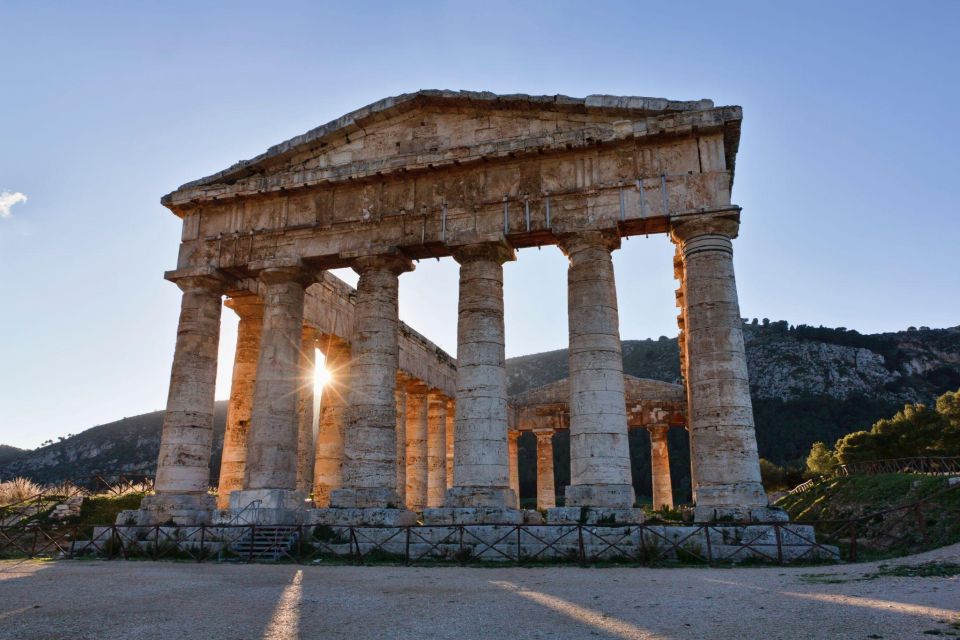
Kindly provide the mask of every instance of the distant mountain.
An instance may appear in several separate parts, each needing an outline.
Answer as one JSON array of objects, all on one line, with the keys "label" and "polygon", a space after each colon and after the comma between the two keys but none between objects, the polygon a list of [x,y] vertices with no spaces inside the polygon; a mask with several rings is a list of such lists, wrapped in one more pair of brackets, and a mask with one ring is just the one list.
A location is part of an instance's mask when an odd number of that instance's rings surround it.
[{"label": "distant mountain", "polygon": [[26,450],[7,445],[0,445],[0,465],[1,465],[15,458],[26,451]]},{"label": "distant mountain", "polygon": [[[756,320],[743,324],[760,455],[778,464],[799,463],[817,439],[831,444],[838,438],[890,415],[907,402],[930,402],[944,391],[960,388],[960,327],[945,329],[912,329],[900,332],[866,335],[854,331]],[[101,473],[154,473],[163,413],[154,412],[95,427],[57,443],[29,451],[0,447],[0,480],[23,474],[43,483]],[[631,375],[674,382],[680,381],[677,339],[662,337],[657,340],[623,341],[624,371]],[[511,395],[564,378],[568,374],[566,349],[507,359],[508,389]],[[675,491],[682,496],[689,493],[689,461],[685,431],[674,429],[670,439]],[[631,433],[635,483],[639,495],[649,495],[649,448],[644,433]],[[534,495],[534,438],[521,438],[521,494]],[[556,438],[555,459],[559,491],[568,482],[569,454],[565,432]],[[226,408],[222,401],[216,406],[213,478],[218,475]]]}]

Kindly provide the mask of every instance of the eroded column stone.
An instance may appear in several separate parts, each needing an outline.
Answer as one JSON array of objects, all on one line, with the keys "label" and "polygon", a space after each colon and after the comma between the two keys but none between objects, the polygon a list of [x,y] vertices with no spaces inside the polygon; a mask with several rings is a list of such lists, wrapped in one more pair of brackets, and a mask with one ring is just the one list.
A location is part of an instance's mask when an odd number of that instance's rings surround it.
[{"label": "eroded column stone", "polygon": [[611,251],[620,246],[617,234],[591,231],[561,237],[560,246],[569,259],[568,290],[571,484],[566,489],[566,506],[629,509],[634,504],[634,491],[632,486],[616,291]]},{"label": "eroded column stone", "polygon": [[654,509],[659,509],[665,507],[672,509],[674,505],[673,498],[668,445],[668,436],[669,428],[666,424],[648,427],[651,447],[651,458],[653,505]]},{"label": "eroded column stone", "polygon": [[435,390],[431,390],[428,394],[427,468],[427,492],[426,503],[427,507],[439,507],[443,505],[447,488],[446,477],[446,418],[447,398]]},{"label": "eroded column stone", "polygon": [[553,448],[553,430],[537,430],[533,432],[536,436],[537,468],[537,509],[544,510],[556,507],[556,497],[554,473]]},{"label": "eroded column stone", "polygon": [[145,497],[141,506],[140,523],[159,523],[172,518],[175,522],[188,524],[207,521],[217,502],[209,493],[209,468],[213,436],[214,394],[216,380],[223,281],[214,276],[191,276],[177,279],[176,283],[183,292],[177,337],[155,481],[155,495]]},{"label": "eroded column stone", "polygon": [[300,370],[299,383],[297,471],[296,489],[308,495],[312,488],[315,461],[314,422],[314,400],[316,357],[316,346],[315,331],[311,328],[304,327],[302,335],[302,346],[300,354]]},{"label": "eroded column stone", "polygon": [[672,238],[681,245],[685,283],[683,297],[690,407],[691,459],[696,472],[696,520],[706,521],[721,517],[732,517],[740,520],[785,518],[781,510],[770,509],[761,481],[741,321],[732,258],[732,240],[737,234],[738,222],[730,219],[701,217],[697,220],[676,224],[671,229]]},{"label": "eroded column stone", "polygon": [[405,374],[398,372],[397,377],[397,388],[395,392],[396,407],[397,469],[397,491],[401,505],[407,506],[406,480],[407,452],[406,454],[407,442],[406,429],[407,411],[405,387],[409,380]]},{"label": "eroded column stone", "polygon": [[[505,369],[503,285],[503,263],[514,258],[514,251],[504,244],[491,243],[461,247],[454,250],[453,255],[460,265],[458,316],[457,379],[454,466],[455,485],[447,491],[445,506],[449,508],[490,509],[503,511],[517,508],[517,496],[509,484],[509,463],[507,451],[507,382]],[[509,514],[497,512],[497,517],[506,518]]]},{"label": "eroded column stone", "polygon": [[264,313],[247,455],[244,490],[231,493],[230,509],[241,509],[258,499],[265,516],[273,511],[303,509],[305,493],[296,491],[297,484],[302,337],[305,287],[313,280],[302,268],[293,266],[263,268],[259,276],[262,286]]},{"label": "eroded column stone", "polygon": [[428,449],[429,409],[426,385],[413,379],[406,387],[407,396],[406,409],[407,413],[406,432],[406,504],[412,511],[421,511],[427,506],[428,488]]},{"label": "eroded column stone", "polygon": [[314,477],[313,482],[313,499],[318,508],[329,508],[331,492],[342,485],[342,471],[347,402],[347,395],[350,385],[350,368],[351,349],[349,343],[333,336],[326,336],[321,342],[325,360],[324,365],[330,375],[322,391],[318,434],[315,449]]},{"label": "eroded column stone", "polygon": [[508,434],[509,477],[510,487],[516,494],[519,502],[520,491],[519,482],[519,448],[518,444],[520,432],[512,429]]},{"label": "eroded column stone", "polygon": [[446,450],[445,454],[446,470],[446,481],[447,489],[451,488],[454,483],[454,461],[455,439],[454,431],[455,425],[455,401],[448,399],[447,403],[446,420],[446,429],[445,433],[446,441]]},{"label": "eroded column stone", "polygon": [[333,492],[331,503],[334,508],[361,509],[397,509],[401,506],[397,488],[396,449],[396,375],[398,368],[398,298],[399,274],[413,269],[412,263],[400,254],[357,258],[352,267],[359,273],[355,309],[352,375],[344,453],[343,487]]}]

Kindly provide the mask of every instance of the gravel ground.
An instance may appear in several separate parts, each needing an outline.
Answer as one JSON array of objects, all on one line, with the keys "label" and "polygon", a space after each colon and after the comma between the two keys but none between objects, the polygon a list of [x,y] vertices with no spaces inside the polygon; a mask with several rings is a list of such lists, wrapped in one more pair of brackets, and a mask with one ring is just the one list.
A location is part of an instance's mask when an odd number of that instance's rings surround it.
[{"label": "gravel ground", "polygon": [[[190,564],[169,562],[99,561],[20,562],[0,561],[0,639],[171,639],[404,638],[500,639],[551,638],[759,638],[872,638],[905,639],[960,634],[951,623],[960,621],[960,577],[863,577],[878,568],[876,564],[830,567],[716,569],[575,568],[436,568]],[[912,565],[931,560],[960,562],[960,545],[889,563]]]}]

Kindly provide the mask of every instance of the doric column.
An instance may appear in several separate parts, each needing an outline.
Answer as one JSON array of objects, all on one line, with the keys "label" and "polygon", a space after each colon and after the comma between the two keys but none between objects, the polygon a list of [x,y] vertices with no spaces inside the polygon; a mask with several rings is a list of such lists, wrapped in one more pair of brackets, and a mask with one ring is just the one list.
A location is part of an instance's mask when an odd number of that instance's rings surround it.
[{"label": "doric column", "polygon": [[293,266],[264,268],[260,273],[264,305],[264,315],[248,444],[244,491],[232,494],[230,505],[233,509],[242,508],[254,500],[261,499],[263,508],[293,508],[299,501],[301,508],[303,495],[293,495],[297,486],[302,337],[305,287],[313,280],[302,268]]},{"label": "doric column", "polygon": [[143,510],[157,510],[156,518],[163,518],[163,512],[199,511],[215,508],[215,501],[208,493],[210,472],[209,468],[213,436],[214,404],[223,282],[214,276],[193,276],[177,278],[176,283],[183,291],[180,316],[167,405],[164,420],[155,481],[155,495],[144,499]]},{"label": "doric column", "polygon": [[359,273],[355,309],[352,374],[343,468],[343,488],[333,491],[332,502],[333,507],[356,508],[397,508],[401,506],[396,486],[396,375],[399,363],[398,330],[398,298],[399,274],[413,269],[412,262],[398,254],[355,259],[353,268]]},{"label": "doric column", "polygon": [[243,488],[244,472],[247,453],[247,439],[253,403],[254,389],[264,307],[258,297],[250,295],[228,299],[225,304],[239,315],[238,329],[230,395],[228,405],[218,489],[217,505],[221,510],[228,507],[230,493]]},{"label": "doric column", "polygon": [[520,432],[516,430],[509,430],[508,435],[509,477],[509,481],[510,487],[516,495],[519,503],[520,490],[519,485],[519,462],[518,458],[519,452],[518,442],[520,436]]},{"label": "doric column", "polygon": [[613,508],[631,508],[634,502],[630,462],[616,290],[611,251],[619,247],[619,238],[616,234],[601,232],[581,232],[560,238],[560,247],[569,259],[568,290],[571,484],[566,489],[566,506],[583,506]]},{"label": "doric column", "polygon": [[405,373],[397,372],[397,387],[395,392],[396,404],[396,418],[397,460],[396,464],[397,472],[397,490],[399,498],[399,504],[406,506],[407,502],[406,493],[407,474],[406,470],[407,464],[407,445],[406,426],[407,416],[406,393],[405,389],[409,379]]},{"label": "doric column", "polygon": [[312,488],[315,459],[314,424],[314,400],[316,356],[315,354],[316,346],[315,330],[304,326],[302,334],[302,347],[300,355],[299,399],[298,406],[298,437],[296,490],[309,494]]},{"label": "doric column", "polygon": [[447,398],[435,390],[431,390],[428,394],[427,468],[427,492],[426,507],[439,507],[443,506],[447,486],[446,479],[446,416]]},{"label": "doric column", "polygon": [[669,426],[665,425],[648,426],[650,439],[653,503],[654,510],[664,507],[673,509],[674,504],[673,500],[668,443],[668,436]]},{"label": "doric column", "polygon": [[454,467],[455,485],[447,493],[446,506],[454,508],[469,507],[517,508],[517,496],[509,485],[509,465],[507,451],[508,412],[504,338],[503,263],[515,258],[513,250],[504,244],[490,243],[455,248],[452,254],[460,265],[458,317],[457,378]]},{"label": "doric column", "polygon": [[[685,286],[685,279],[683,257],[679,244],[675,244],[674,275],[679,284],[675,293],[676,299],[676,305],[680,311],[677,317],[678,329],[678,346],[680,361],[680,370],[687,398],[688,410],[692,409],[692,398],[690,392],[689,372],[687,366],[689,360],[685,328],[686,323]],[[696,474],[697,470],[692,455],[690,461],[691,491],[694,505],[697,501],[696,490],[698,483]],[[693,451],[695,448],[693,432],[687,426],[689,450]]]},{"label": "doric column", "polygon": [[454,449],[455,437],[454,433],[455,425],[455,402],[449,398],[447,402],[446,419],[446,429],[445,433],[446,441],[446,450],[445,454],[446,470],[446,488],[448,489],[452,487],[454,483]]},{"label": "doric column", "polygon": [[330,375],[321,393],[319,427],[316,441],[313,486],[313,497],[315,505],[319,508],[329,507],[331,492],[342,485],[342,471],[347,402],[346,396],[350,387],[350,369],[351,348],[349,343],[333,336],[327,336],[322,340],[321,345],[324,355],[324,365]]},{"label": "doric column", "polygon": [[428,448],[429,410],[427,393],[428,389],[426,385],[416,380],[411,380],[406,387],[407,396],[406,409],[407,414],[406,431],[406,504],[412,511],[421,511],[427,506],[428,490]]},{"label": "doric column", "polygon": [[538,430],[534,431],[536,437],[537,467],[537,509],[549,509],[556,507],[556,496],[554,474],[553,447],[553,430]]},{"label": "doric column", "polygon": [[744,343],[733,265],[731,239],[737,235],[738,221],[719,218],[701,218],[672,226],[671,234],[682,250],[685,283],[683,297],[689,397],[689,425],[691,437],[691,460],[696,472],[696,517],[699,521],[728,516],[743,519],[776,517],[772,510],[767,510],[768,501],[761,482]]}]

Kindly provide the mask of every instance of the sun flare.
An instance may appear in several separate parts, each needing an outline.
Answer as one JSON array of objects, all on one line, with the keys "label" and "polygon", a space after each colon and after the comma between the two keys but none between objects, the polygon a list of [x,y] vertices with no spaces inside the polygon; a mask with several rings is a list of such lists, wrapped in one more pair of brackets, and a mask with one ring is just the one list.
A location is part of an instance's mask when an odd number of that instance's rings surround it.
[{"label": "sun flare", "polygon": [[324,387],[332,378],[331,372],[322,364],[318,363],[315,370],[314,381],[315,394],[321,394]]}]

